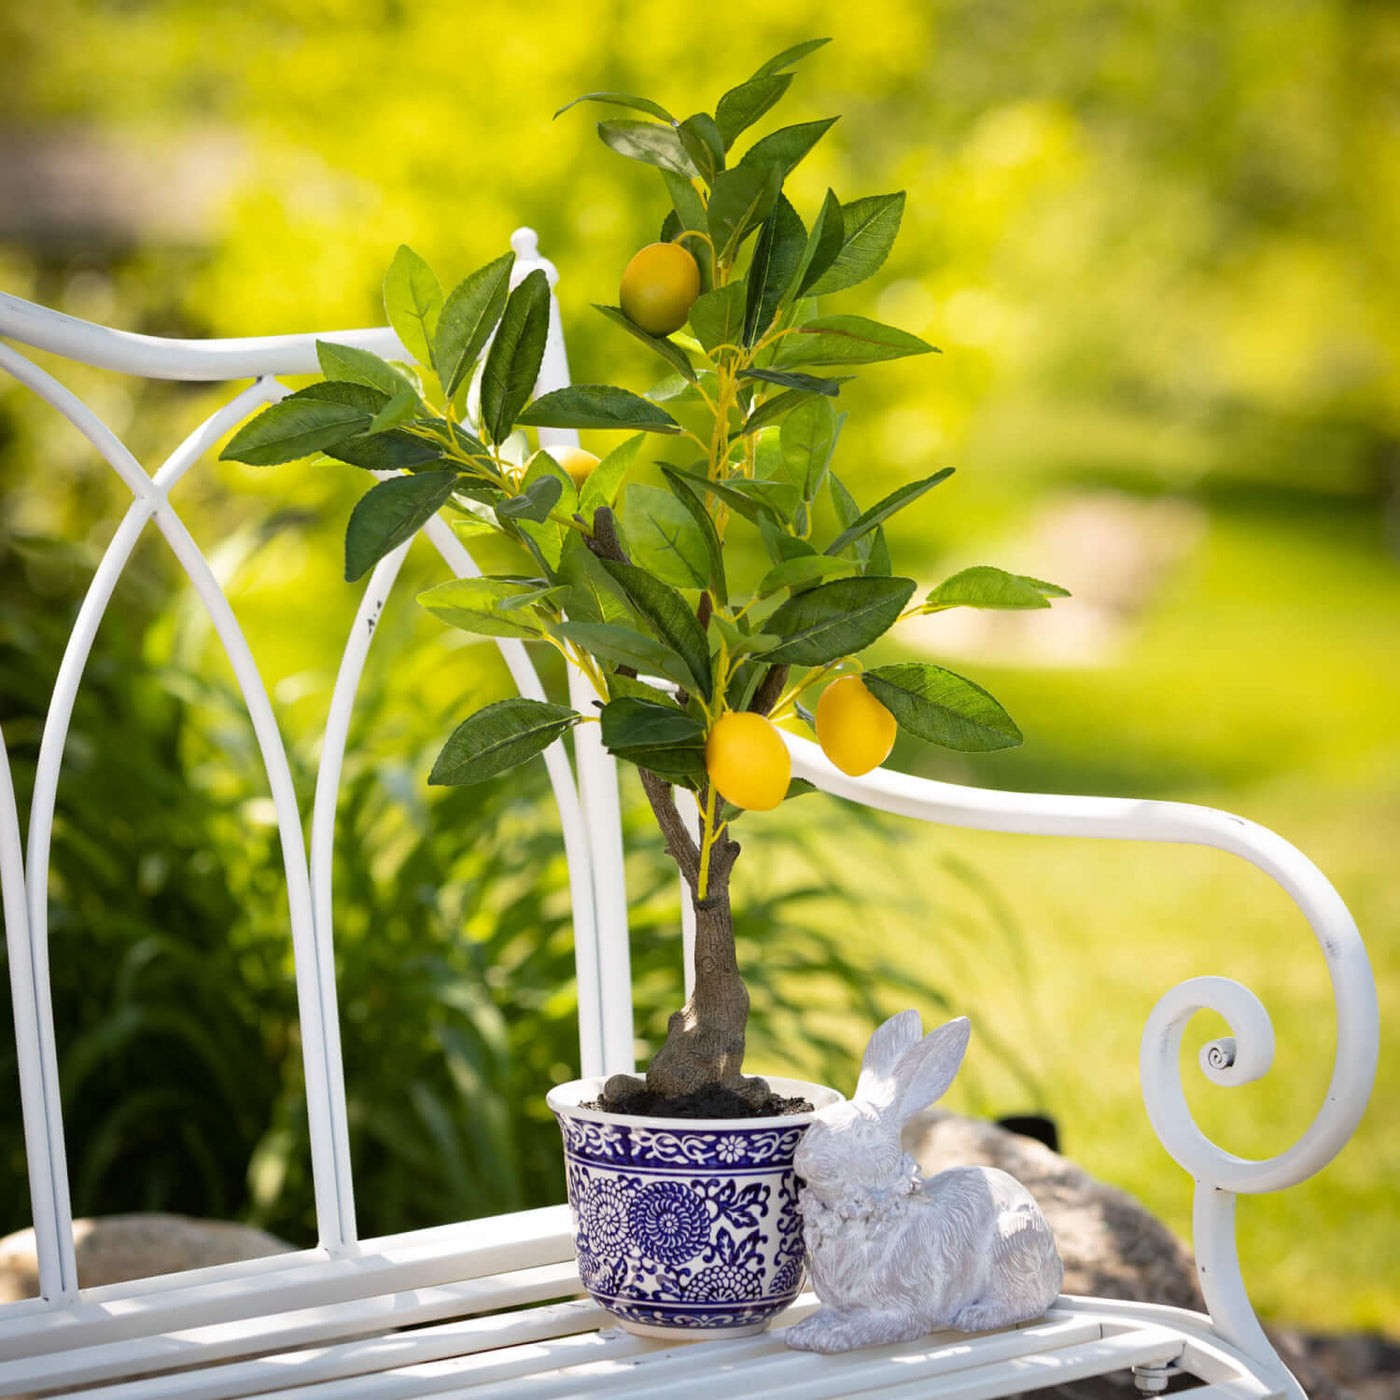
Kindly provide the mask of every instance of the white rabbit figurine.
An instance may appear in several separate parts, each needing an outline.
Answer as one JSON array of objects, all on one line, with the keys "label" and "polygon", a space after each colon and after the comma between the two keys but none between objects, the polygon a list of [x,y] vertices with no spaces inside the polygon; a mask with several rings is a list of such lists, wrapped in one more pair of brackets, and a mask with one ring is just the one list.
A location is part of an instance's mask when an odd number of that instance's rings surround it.
[{"label": "white rabbit figurine", "polygon": [[923,1038],[919,1014],[910,1009],[879,1026],[867,1046],[854,1099],[820,1110],[799,1144],[793,1166],[805,1183],[799,1197],[813,1285],[824,1306],[784,1332],[790,1347],[828,1353],[915,1339],[936,1330],[982,1331],[1041,1317],[1059,1293],[1063,1270],[1050,1227],[1028,1189],[1002,1170],[977,1166],[951,1168],[925,1181],[915,1160],[901,1148],[901,1128],[908,1118],[944,1094],[961,1064],[970,1036],[970,1021],[959,1017]]}]

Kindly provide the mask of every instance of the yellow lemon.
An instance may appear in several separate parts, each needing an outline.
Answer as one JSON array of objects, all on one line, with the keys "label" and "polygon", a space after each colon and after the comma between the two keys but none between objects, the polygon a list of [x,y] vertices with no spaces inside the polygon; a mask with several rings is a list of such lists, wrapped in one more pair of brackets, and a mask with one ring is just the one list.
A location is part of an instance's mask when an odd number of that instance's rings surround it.
[{"label": "yellow lemon", "polygon": [[622,311],[636,325],[653,336],[667,336],[683,326],[700,291],[700,272],[694,257],[680,244],[657,242],[644,247],[629,262],[622,276],[619,299]]},{"label": "yellow lemon", "polygon": [[860,776],[879,766],[891,752],[897,732],[897,721],[886,706],[872,694],[859,677],[847,675],[829,684],[820,697],[815,714],[817,739],[825,755],[839,769],[850,776]]},{"label": "yellow lemon", "polygon": [[579,447],[571,446],[552,445],[544,449],[569,476],[576,488],[581,488],[584,482],[598,464],[599,457]]},{"label": "yellow lemon", "polygon": [[724,714],[715,725],[707,738],[705,752],[706,767],[710,780],[723,798],[736,806],[751,810],[769,810],[778,806],[787,792],[791,775],[790,757],[778,730],[767,718],[756,713],[735,711]]}]

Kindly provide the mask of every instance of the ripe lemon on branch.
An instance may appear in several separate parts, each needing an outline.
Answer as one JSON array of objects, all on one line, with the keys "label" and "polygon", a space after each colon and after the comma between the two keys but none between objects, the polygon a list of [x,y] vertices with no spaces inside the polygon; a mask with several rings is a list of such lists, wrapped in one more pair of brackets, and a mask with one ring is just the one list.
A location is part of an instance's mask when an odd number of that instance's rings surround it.
[{"label": "ripe lemon on branch", "polygon": [[777,807],[784,799],[791,780],[791,763],[787,748],[775,726],[765,717],[754,712],[732,711],[721,716],[708,736],[705,747],[705,764],[710,781],[727,802],[748,810],[766,811]]},{"label": "ripe lemon on branch", "polygon": [[879,766],[891,752],[897,732],[897,721],[888,708],[872,694],[858,676],[845,676],[830,683],[820,696],[815,715],[815,724],[818,741],[827,758],[840,770],[850,776],[860,776]]},{"label": "ripe lemon on branch", "polygon": [[666,336],[683,327],[700,292],[700,271],[694,257],[680,244],[657,242],[642,248],[628,263],[621,280],[619,302],[622,311],[635,325],[653,336]]}]

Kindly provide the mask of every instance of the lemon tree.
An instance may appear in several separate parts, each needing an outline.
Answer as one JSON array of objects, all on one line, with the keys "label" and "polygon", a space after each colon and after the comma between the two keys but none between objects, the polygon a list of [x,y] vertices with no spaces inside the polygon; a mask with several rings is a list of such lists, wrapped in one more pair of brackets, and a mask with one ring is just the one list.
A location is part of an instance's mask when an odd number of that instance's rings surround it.
[{"label": "lemon tree", "polygon": [[[579,724],[597,722],[607,750],[637,768],[668,848],[691,891],[697,926],[695,986],[647,1071],[647,1087],[667,1099],[727,1087],[744,1103],[762,1102],[767,1086],[742,1074],[748,997],[736,963],[729,890],[739,819],[798,795],[779,724],[807,722],[838,769],[863,774],[886,759],[898,733],[959,750],[995,750],[1020,743],[1019,729],[999,703],[976,683],[932,662],[863,667],[861,655],[904,617],[955,607],[1045,609],[1064,589],[986,565],[964,570],[926,592],[896,571],[882,526],[951,476],[946,467],[861,508],[858,465],[835,471],[847,369],[934,351],[920,337],[827,303],[880,271],[900,228],[904,192],[826,198],[804,216],[785,195],[786,180],[836,120],[803,121],[752,134],[793,84],[795,65],[827,41],[815,38],[774,56],[705,111],[679,119],[650,97],[595,91],[575,100],[611,109],[596,129],[607,147],[658,172],[667,209],[656,240],[625,263],[618,304],[597,309],[656,355],[665,378],[648,392],[588,383],[534,396],[549,327],[550,292],[542,270],[515,280],[511,253],[473,272],[449,292],[419,256],[401,247],[384,280],[385,311],[413,362],[389,363],[360,348],[321,344],[322,380],[272,405],[233,436],[223,456],[265,466],[314,455],[379,474],[347,522],[345,576],[355,581],[441,510],[467,535],[490,530],[513,546],[517,563],[505,574],[448,582],[419,595],[421,604],[453,628],[554,648],[594,686],[594,712],[518,696],[469,714],[448,738],[428,781],[444,785],[477,783],[531,759]],[[530,450],[529,428],[615,430],[621,441],[602,459],[577,449]],[[736,543],[765,551],[769,567],[742,596],[726,569]],[[697,840],[677,809],[676,788],[691,791],[701,813]],[[828,538],[817,522],[824,497],[840,525]],[[615,1102],[632,1086],[610,1082],[604,1099]]]}]

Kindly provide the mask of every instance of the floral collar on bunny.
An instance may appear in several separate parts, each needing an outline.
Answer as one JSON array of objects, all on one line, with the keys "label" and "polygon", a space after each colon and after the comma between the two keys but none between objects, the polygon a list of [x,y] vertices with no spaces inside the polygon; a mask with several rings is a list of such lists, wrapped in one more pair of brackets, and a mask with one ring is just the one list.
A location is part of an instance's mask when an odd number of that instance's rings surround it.
[{"label": "floral collar on bunny", "polygon": [[903,1212],[906,1199],[922,1190],[924,1179],[917,1162],[906,1152],[901,1163],[901,1175],[894,1186],[876,1189],[852,1185],[829,1201],[806,1185],[800,1190],[799,1199],[804,1225],[804,1236],[809,1248],[815,1248],[824,1238],[833,1238],[848,1231],[853,1226],[861,1226],[872,1233],[895,1221]]}]

